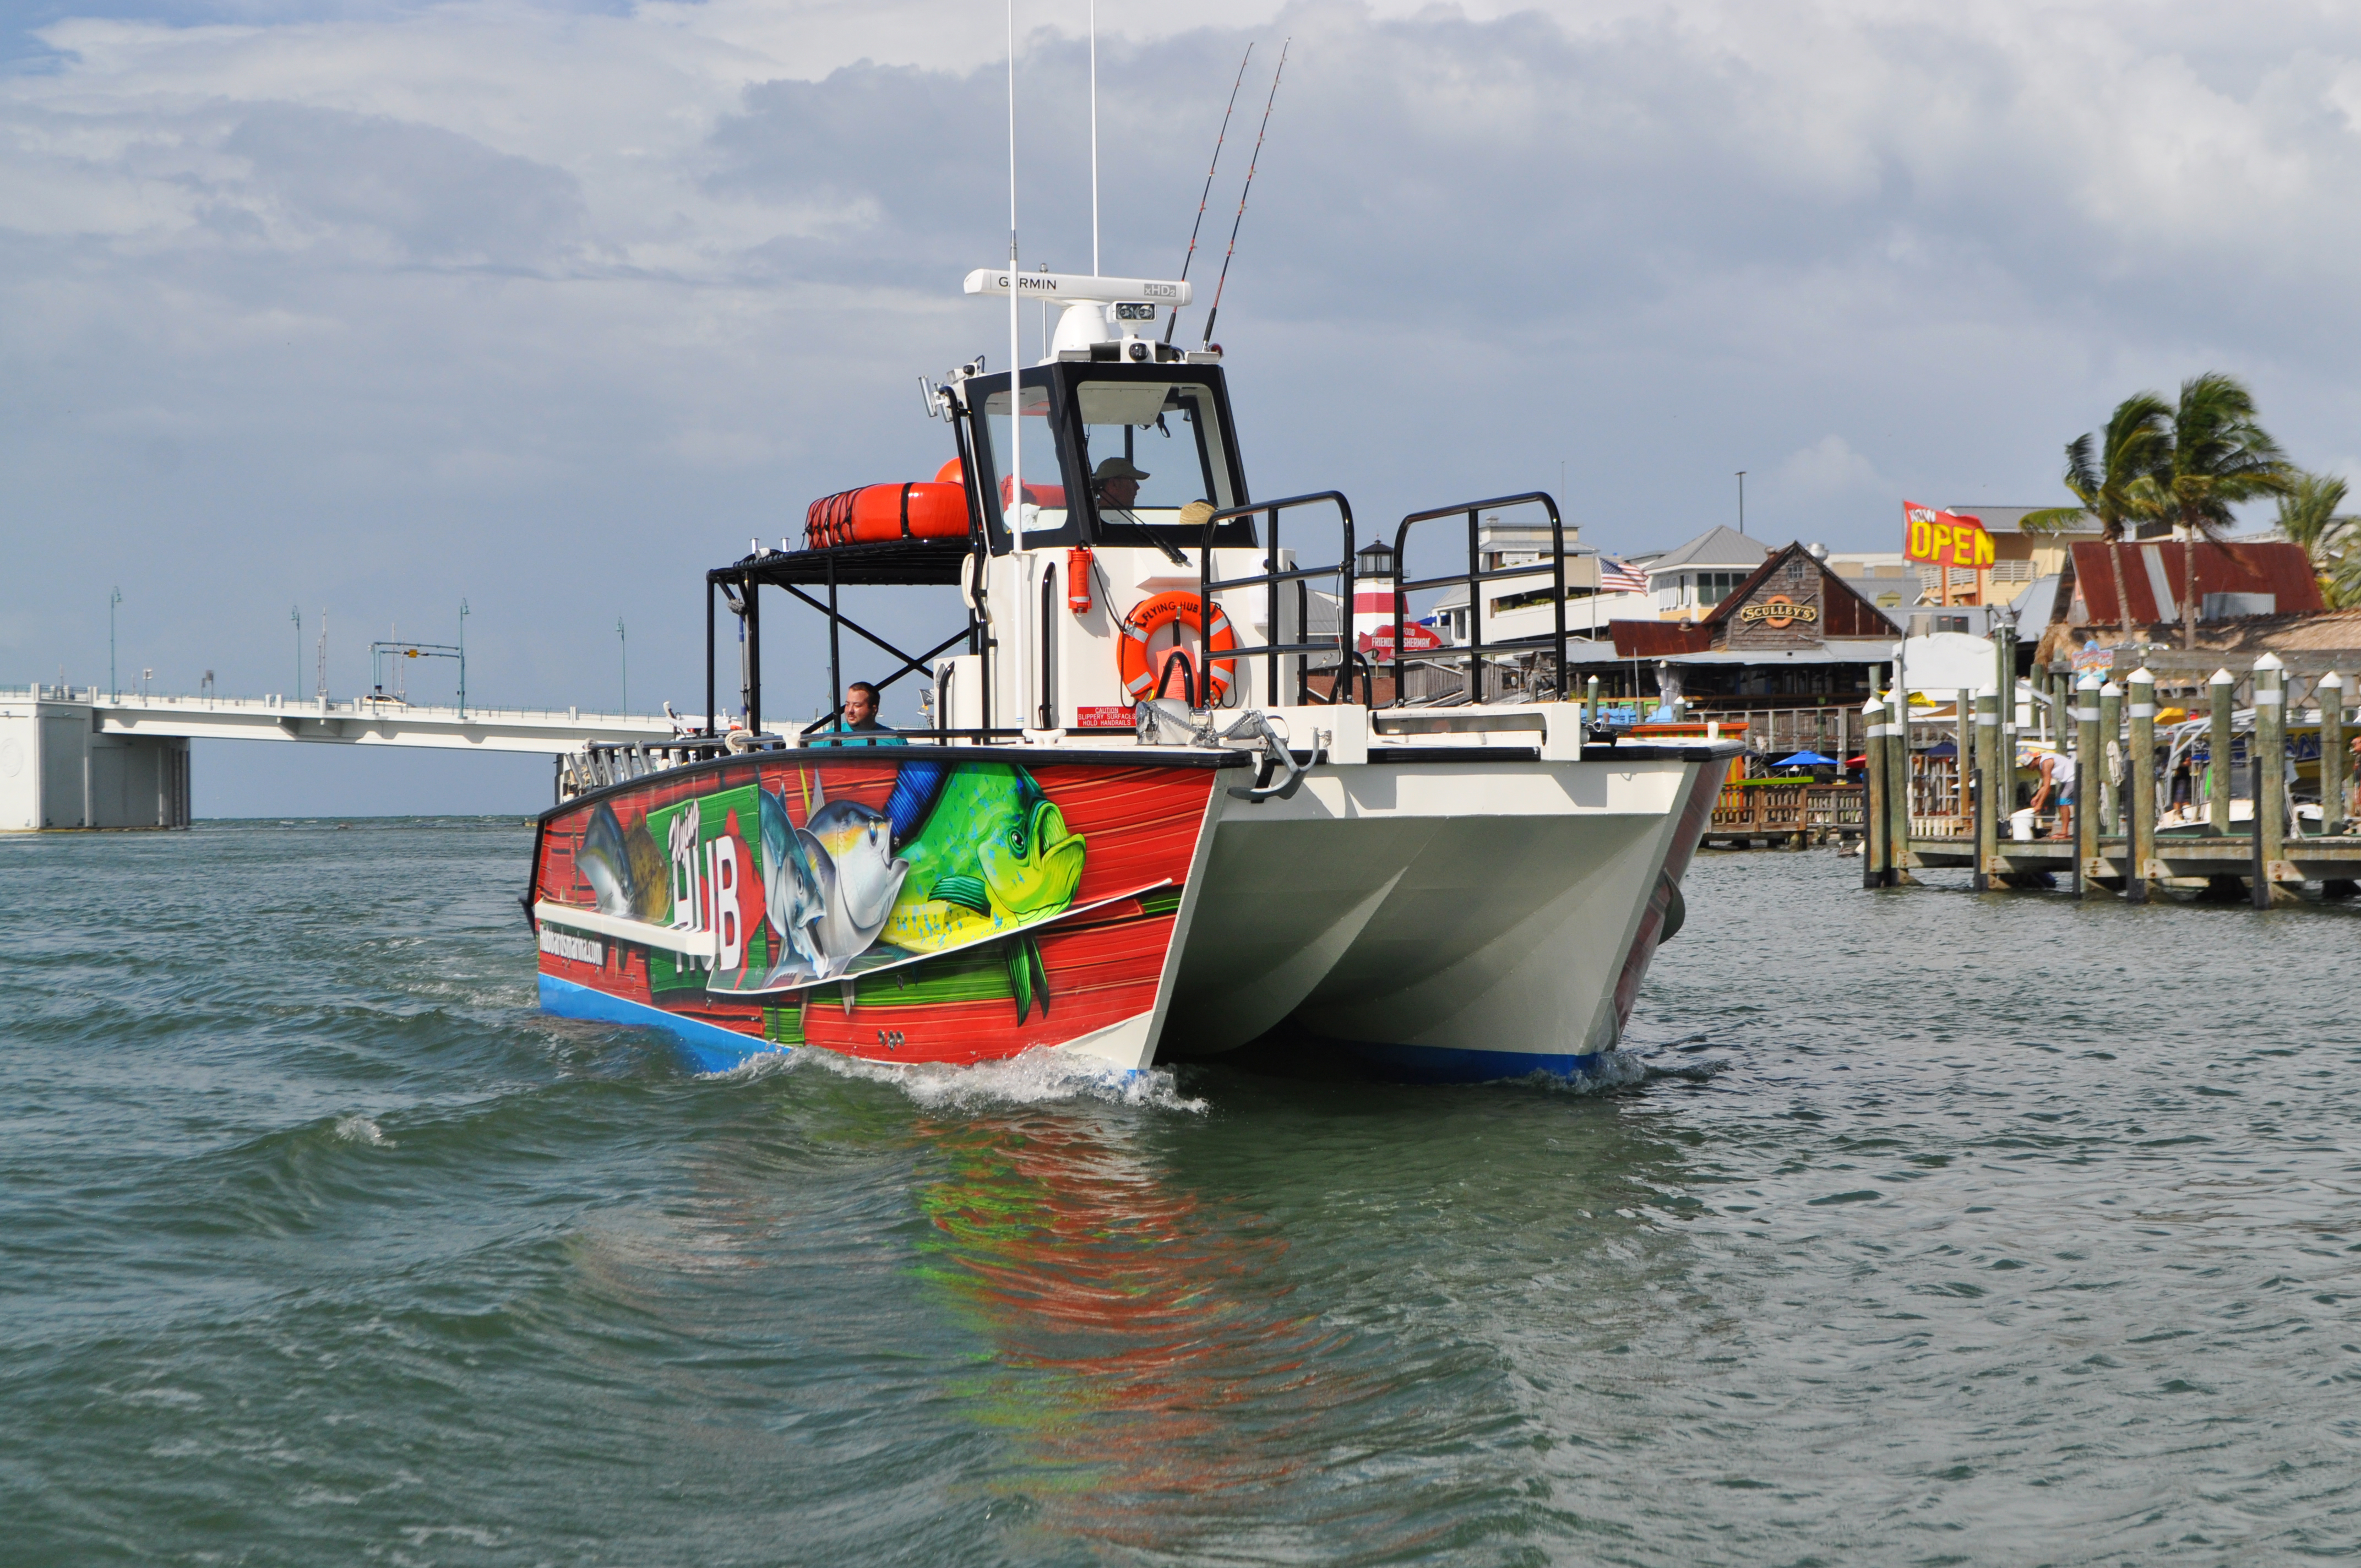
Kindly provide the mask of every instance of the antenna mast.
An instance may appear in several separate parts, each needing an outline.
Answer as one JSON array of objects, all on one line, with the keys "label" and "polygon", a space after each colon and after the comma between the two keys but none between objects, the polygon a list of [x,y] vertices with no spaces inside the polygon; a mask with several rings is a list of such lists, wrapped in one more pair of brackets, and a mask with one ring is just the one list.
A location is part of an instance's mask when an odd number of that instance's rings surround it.
[{"label": "antenna mast", "polygon": [[1233,231],[1217,285],[1216,293],[1209,311],[1208,322],[1202,342],[1209,348],[1228,268],[1258,161],[1258,157],[1291,38],[1283,43],[1281,60],[1276,71],[1250,163],[1248,174],[1242,191],[1240,205],[1234,221]]},{"label": "antenna mast", "polygon": [[[1229,99],[1201,199],[1200,208],[1191,233],[1180,279],[1185,280],[1196,244],[1226,132],[1245,71],[1250,59],[1253,45],[1250,41],[1243,57]],[[1168,313],[1163,342],[1168,345],[1171,342],[1180,306],[1175,306]]]},{"label": "antenna mast", "polygon": [[1096,0],[1091,0],[1089,11],[1090,41],[1089,46],[1091,162],[1093,232],[1093,276],[1101,276],[1100,240],[1098,132],[1096,89],[1096,29],[1095,26]]},{"label": "antenna mast", "polygon": [[1021,471],[1021,369],[1018,295],[1020,291],[1016,187],[1016,96],[1015,69],[1016,53],[1013,0],[1006,0],[1007,84],[1007,117],[1010,240],[1009,258],[1010,428],[1011,490],[1014,544],[1022,551],[1024,490]]}]

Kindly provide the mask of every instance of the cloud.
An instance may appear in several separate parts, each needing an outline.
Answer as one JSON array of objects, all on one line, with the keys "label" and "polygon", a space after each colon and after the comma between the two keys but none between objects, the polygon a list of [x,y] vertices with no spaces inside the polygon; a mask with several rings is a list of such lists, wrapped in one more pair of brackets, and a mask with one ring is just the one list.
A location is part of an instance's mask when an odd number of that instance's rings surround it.
[{"label": "cloud", "polygon": [[1893,488],[1868,459],[1854,450],[1841,436],[1830,434],[1790,455],[1776,470],[1776,481],[1783,489],[1801,499],[1822,500],[1856,491],[1888,492]]},{"label": "cloud", "polygon": [[391,118],[268,103],[247,112],[221,143],[221,149],[249,167],[248,198],[231,208],[243,232],[267,234],[280,249],[300,248],[327,237],[346,238],[390,261],[487,266],[534,266],[556,260],[584,230],[586,214],[576,178],[560,169],[494,150],[470,137]]}]

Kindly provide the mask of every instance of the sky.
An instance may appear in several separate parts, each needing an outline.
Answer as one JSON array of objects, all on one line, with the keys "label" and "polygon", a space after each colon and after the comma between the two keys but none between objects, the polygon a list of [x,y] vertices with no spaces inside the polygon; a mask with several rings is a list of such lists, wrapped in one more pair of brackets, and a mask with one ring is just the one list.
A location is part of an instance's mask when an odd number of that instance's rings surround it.
[{"label": "sky", "polygon": [[[1004,9],[929,0],[400,4],[361,0],[15,0],[0,20],[0,682],[106,679],[109,589],[120,587],[115,668],[160,690],[308,691],[324,612],[333,696],[368,685],[369,638],[467,639],[472,702],[533,707],[702,702],[700,570],[796,532],[811,498],[862,483],[928,477],[950,452],[915,383],[977,354],[1005,359],[1005,317],[958,287],[1007,247]],[[1254,47],[1191,277],[1212,282],[1281,45],[1288,60],[1218,322],[1256,491],[1343,488],[1365,520],[1532,487],[1557,492],[1586,542],[1617,553],[1666,547],[1738,515],[1765,541],[1897,549],[1901,504],[2054,504],[2062,446],[2129,393],[2215,368],[2241,376],[2298,463],[2361,477],[2353,376],[2361,229],[2361,10],[2348,5],[1916,0],[1505,5],[1100,0],[1100,250],[1108,274],[1176,274],[1240,55]],[[193,777],[200,815],[524,809],[546,804],[546,762],[204,744]],[[1090,269],[1087,0],[1017,0],[1018,207],[1025,264]],[[790,713],[811,707],[817,635],[766,619],[766,691]],[[935,607],[877,605],[880,628],[917,640]]]}]

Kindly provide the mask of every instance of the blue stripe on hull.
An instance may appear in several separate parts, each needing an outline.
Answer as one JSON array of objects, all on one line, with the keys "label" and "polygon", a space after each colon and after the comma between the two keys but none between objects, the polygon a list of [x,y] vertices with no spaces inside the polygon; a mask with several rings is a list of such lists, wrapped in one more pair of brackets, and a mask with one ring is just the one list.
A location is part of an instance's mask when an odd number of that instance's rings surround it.
[{"label": "blue stripe on hull", "polygon": [[1425,1083],[1473,1083],[1525,1078],[1536,1073],[1563,1077],[1597,1076],[1605,1066],[1604,1053],[1562,1054],[1474,1050],[1378,1042],[1338,1042],[1343,1048],[1382,1076],[1400,1081]]},{"label": "blue stripe on hull", "polygon": [[661,1028],[674,1036],[704,1071],[728,1071],[758,1054],[785,1054],[790,1049],[697,1019],[618,997],[546,973],[539,977],[539,997],[543,1010],[563,1016],[635,1026]]}]

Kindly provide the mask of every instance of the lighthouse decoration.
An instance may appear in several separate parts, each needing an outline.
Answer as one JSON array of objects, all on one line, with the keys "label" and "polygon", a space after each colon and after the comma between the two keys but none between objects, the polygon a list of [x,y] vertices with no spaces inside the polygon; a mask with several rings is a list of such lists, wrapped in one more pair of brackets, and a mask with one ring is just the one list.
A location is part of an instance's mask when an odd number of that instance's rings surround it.
[{"label": "lighthouse decoration", "polygon": [[[1396,613],[1399,596],[1396,555],[1392,548],[1383,541],[1374,541],[1356,553],[1351,622],[1355,647],[1376,663],[1389,663],[1395,658]],[[1431,627],[1405,622],[1400,629],[1409,652],[1422,652],[1443,646],[1441,639]]]}]

